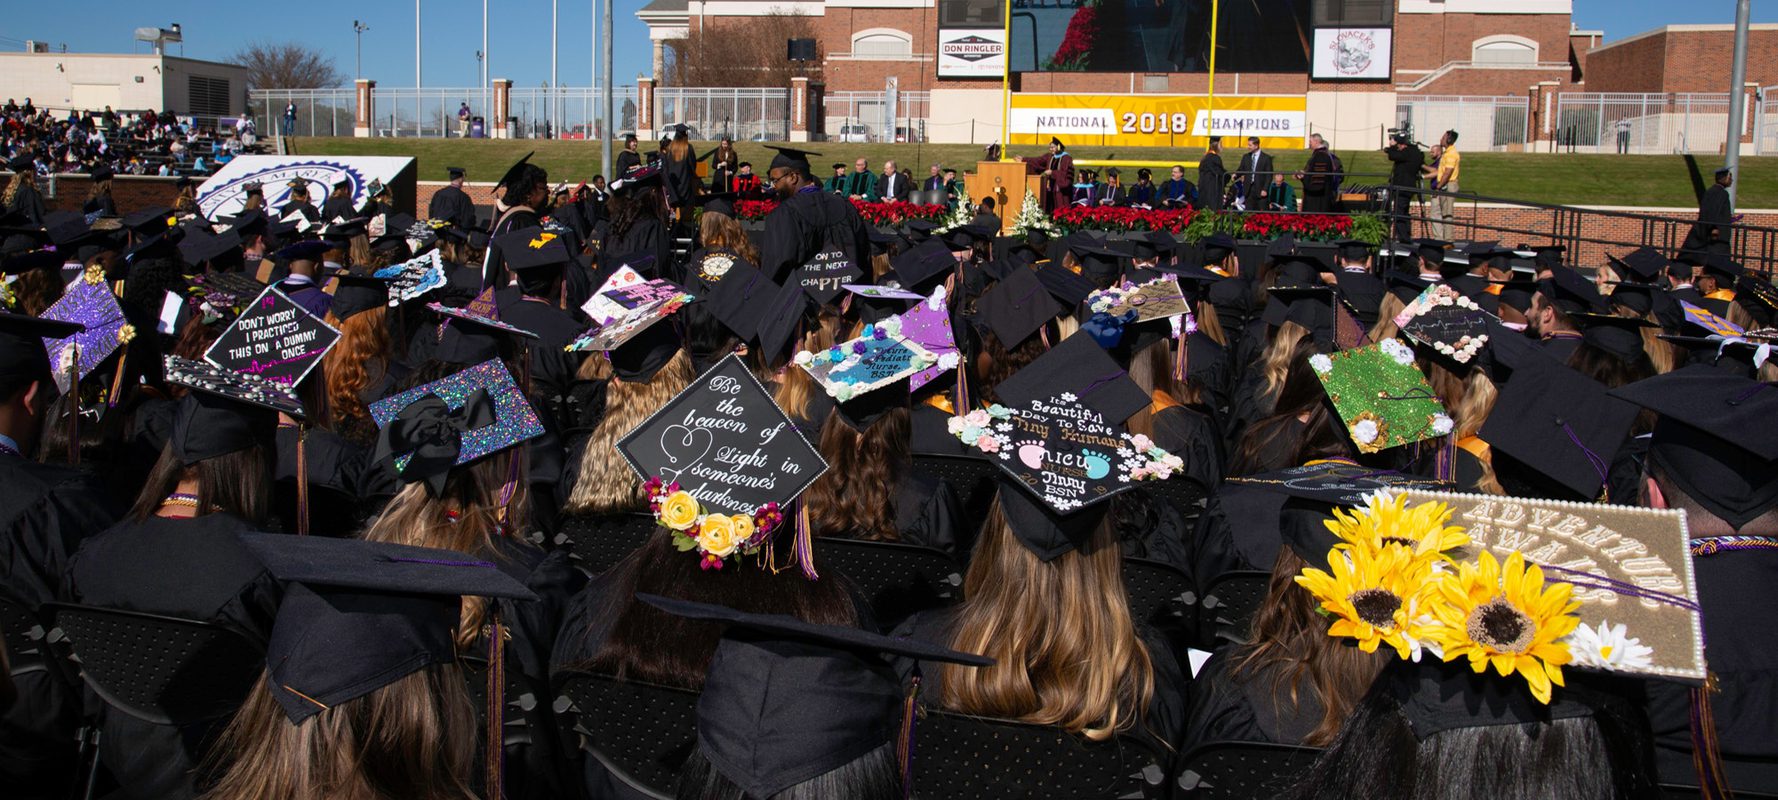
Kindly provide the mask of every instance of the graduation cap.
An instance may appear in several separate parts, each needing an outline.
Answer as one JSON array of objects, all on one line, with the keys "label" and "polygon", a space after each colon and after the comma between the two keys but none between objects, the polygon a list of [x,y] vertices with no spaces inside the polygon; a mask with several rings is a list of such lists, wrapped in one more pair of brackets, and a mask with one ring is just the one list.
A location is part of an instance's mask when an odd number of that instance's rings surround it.
[{"label": "graduation cap", "polygon": [[1417,256],[1424,261],[1440,265],[1444,262],[1447,250],[1451,247],[1450,243],[1438,239],[1423,238],[1415,241],[1415,251]]},{"label": "graduation cap", "polygon": [[317,240],[304,240],[289,245],[276,252],[274,257],[289,261],[318,261],[331,248],[327,243]]},{"label": "graduation cap", "polygon": [[613,194],[625,196],[636,190],[661,185],[663,177],[661,167],[654,165],[635,167],[619,179],[610,183],[610,188]]},{"label": "graduation cap", "polygon": [[1770,424],[1778,410],[1778,387],[1701,364],[1694,364],[1612,390],[1610,395],[1659,413],[1649,446],[1649,457],[1673,483],[1707,510],[1737,529],[1778,505],[1778,428]]},{"label": "graduation cap", "polygon": [[[678,483],[710,512],[752,514],[771,502],[785,508],[828,468],[817,449],[810,445],[738,356],[731,353],[616,442],[617,449],[640,477]],[[716,460],[723,451],[748,457],[722,464]]]},{"label": "graduation cap", "polygon": [[793,147],[780,145],[765,145],[766,149],[776,151],[768,167],[768,172],[781,168],[791,168],[804,175],[812,174],[809,162],[809,158],[813,156],[820,156],[820,153],[805,150]]},{"label": "graduation cap", "polygon": [[1664,273],[1670,262],[1660,251],[1650,247],[1641,247],[1621,257],[1607,255],[1608,260],[1619,268],[1622,280],[1644,283],[1653,283]]},{"label": "graduation cap", "polygon": [[1285,234],[1265,244],[1264,255],[1266,260],[1278,261],[1296,252],[1297,241],[1293,235]]},{"label": "graduation cap", "polygon": [[51,376],[51,362],[45,343],[51,341],[67,340],[84,330],[83,323],[49,318],[40,318],[0,311],[0,379],[22,378],[39,379]]},{"label": "graduation cap", "polygon": [[1202,260],[1206,263],[1220,263],[1236,250],[1237,244],[1233,238],[1224,233],[1217,233],[1203,238],[1199,243],[1202,254]]},{"label": "graduation cap", "polygon": [[1098,284],[1091,279],[1075,272],[1054,261],[1049,261],[1040,265],[1034,270],[1019,268],[1015,271],[1032,271],[1043,286],[1064,308],[1057,313],[1071,313],[1098,291]]},{"label": "graduation cap", "polygon": [[938,362],[910,376],[909,391],[917,391],[946,371],[957,367],[961,357],[946,300],[945,290],[942,286],[934,289],[932,295],[919,301],[900,316],[902,334],[938,357]]},{"label": "graduation cap", "polygon": [[697,200],[705,212],[717,213],[730,217],[734,217],[734,203],[739,196],[733,192],[706,193]]},{"label": "graduation cap", "polygon": [[907,395],[905,389],[898,393],[884,393],[885,397],[865,398],[891,386],[902,383],[913,375],[937,364],[938,356],[903,334],[901,318],[892,316],[878,323],[865,325],[860,336],[817,352],[801,351],[792,360],[838,402],[842,416],[855,427],[862,428],[898,404],[905,405]]},{"label": "graduation cap", "polygon": [[674,297],[652,300],[605,324],[591,329],[577,337],[567,348],[572,351],[603,350],[620,377],[627,381],[646,381],[668,363],[681,346],[681,339],[674,325],[659,324],[693,299],[691,295],[681,293]]},{"label": "graduation cap", "polygon": [[508,169],[496,183],[494,188],[509,187],[518,180],[529,160],[536,153],[532,150]]},{"label": "graduation cap", "polygon": [[121,224],[133,234],[140,236],[151,236],[177,226],[177,220],[172,209],[164,206],[158,206],[136,211],[121,218]]},{"label": "graduation cap", "polygon": [[164,378],[169,383],[212,394],[219,395],[246,405],[285,414],[297,419],[305,419],[305,413],[299,400],[290,387],[253,375],[226,370],[204,361],[169,355],[164,362]]},{"label": "graduation cap", "polygon": [[1282,255],[1276,259],[1275,286],[1285,287],[1292,286],[1325,286],[1320,277],[1320,273],[1328,271],[1328,265],[1316,255],[1299,251]]},{"label": "graduation cap", "polygon": [[1125,254],[1088,239],[1069,243],[1069,250],[1078,260],[1083,275],[1102,281],[1114,280],[1121,270],[1121,262]]},{"label": "graduation cap", "polygon": [[340,332],[292,300],[274,286],[268,286],[218,337],[204,354],[204,359],[225,369],[257,375],[278,382],[293,385],[302,381],[340,339]]},{"label": "graduation cap", "polygon": [[453,180],[465,177],[466,172],[462,167],[447,166],[447,171],[448,179]]},{"label": "graduation cap", "polygon": [[339,219],[323,225],[319,233],[323,241],[335,247],[343,246],[349,243],[351,239],[357,236],[367,234],[367,229],[363,219]]},{"label": "graduation cap", "polygon": [[569,262],[571,256],[561,236],[547,231],[540,227],[533,227],[506,233],[493,239],[494,246],[498,248],[505,261],[507,267],[517,272],[553,270],[558,271]]},{"label": "graduation cap", "polygon": [[918,244],[925,241],[939,228],[938,223],[925,219],[908,220],[904,225],[911,243]]},{"label": "graduation cap", "polygon": [[1604,385],[1551,359],[1523,359],[1513,365],[1512,379],[1503,386],[1494,409],[1478,433],[1497,453],[1502,453],[1586,500],[1596,498],[1605,482],[1610,463],[1625,439],[1636,414],[1636,407],[1608,394]]},{"label": "graduation cap", "polygon": [[991,252],[995,258],[1010,263],[1033,264],[1042,259],[1044,255],[1044,248],[1038,243],[1032,240],[1042,238],[1041,232],[1034,231],[1024,236],[1001,236],[994,239]]},{"label": "graduation cap", "polygon": [[1008,349],[1014,348],[1034,334],[1047,322],[1066,311],[1053,297],[1036,275],[1031,270],[1013,270],[977,300],[975,320],[992,331],[1003,346]]},{"label": "graduation cap", "polygon": [[1418,662],[1391,659],[1377,679],[1379,689],[1398,704],[1414,737],[1420,741],[1445,731],[1503,726],[1541,725],[1558,720],[1593,717],[1607,701],[1596,692],[1585,691],[1579,683],[1565,687],[1545,705],[1522,687],[1491,673],[1478,673],[1465,664],[1424,657]]},{"label": "graduation cap", "polygon": [[272,447],[275,440],[279,410],[287,413],[292,397],[262,388],[263,381],[250,382],[251,376],[222,377],[228,370],[207,370],[180,360],[169,363],[185,379],[180,383],[192,389],[176,406],[168,439],[171,451],[183,467],[202,461],[257,446]]},{"label": "graduation cap", "polygon": [[757,335],[762,354],[767,364],[777,364],[786,354],[786,349],[796,335],[806,313],[812,305],[810,298],[796,282],[787,282],[781,286],[764,307],[765,313],[760,316]]},{"label": "graduation cap", "polygon": [[1555,267],[1551,277],[1538,281],[1538,290],[1550,302],[1565,314],[1588,313],[1604,314],[1609,312],[1606,302],[1592,281],[1574,269]]},{"label": "graduation cap", "polygon": [[959,652],[915,639],[891,637],[857,629],[808,623],[786,615],[750,614],[725,607],[638,593],[637,598],[666,612],[692,619],[729,625],[713,656],[697,706],[698,747],[715,769],[751,797],[769,797],[838,769],[898,739],[907,711],[901,682],[884,657],[980,666],[993,665],[992,659]]},{"label": "graduation cap", "polygon": [[1333,305],[1335,294],[1333,288],[1325,285],[1275,287],[1267,290],[1271,299],[1262,311],[1261,318],[1268,325],[1275,327],[1281,326],[1286,322],[1295,322],[1305,328],[1320,341],[1331,342],[1334,322]]},{"label": "graduation cap", "polygon": [[788,284],[799,286],[818,304],[827,305],[844,292],[843,286],[856,281],[864,275],[863,269],[843,249],[825,248],[815,254],[809,261],[794,269],[788,279]]},{"label": "graduation cap", "polygon": [[274,578],[288,582],[267,644],[266,661],[271,692],[293,725],[383,688],[427,667],[455,662],[462,595],[532,600],[537,596],[490,561],[450,550],[341,538],[242,533],[240,540]]},{"label": "graduation cap", "polygon": [[1583,342],[1608,353],[1623,362],[1634,362],[1645,353],[1641,331],[1644,327],[1655,327],[1655,324],[1636,317],[1629,317],[1612,314],[1573,314],[1569,316],[1581,329]]},{"label": "graduation cap", "polygon": [[43,338],[42,345],[46,350],[57,386],[65,394],[72,389],[68,371],[72,365],[78,379],[83,379],[137,333],[128,323],[121,305],[102,275],[89,272],[70,283],[61,297],[40,315],[47,320],[81,325],[81,330],[64,338]]},{"label": "graduation cap", "polygon": [[957,262],[950,250],[940,240],[926,239],[896,256],[890,263],[902,287],[912,290],[948,275],[955,269]]},{"label": "graduation cap", "polygon": [[501,318],[494,291],[491,287],[484,290],[465,307],[451,307],[438,302],[427,303],[427,307],[431,310],[455,320],[465,321],[472,324],[524,339],[539,339],[537,334],[505,322]]},{"label": "graduation cap", "polygon": [[343,321],[359,313],[388,306],[391,279],[348,272],[337,275],[338,286],[334,294],[331,310],[334,316]]},{"label": "graduation cap", "polygon": [[1561,245],[1542,245],[1527,247],[1521,245],[1514,253],[1533,259],[1533,266],[1539,269],[1561,267],[1561,256],[1566,252],[1567,248]]},{"label": "graduation cap", "polygon": [[196,265],[215,259],[242,245],[239,235],[232,230],[219,234],[210,234],[194,230],[181,241],[178,246],[181,255],[187,264]]},{"label": "graduation cap", "polygon": [[998,231],[991,225],[971,223],[954,227],[940,234],[945,245],[954,251],[969,249],[978,243],[991,240]]},{"label": "graduation cap", "polygon": [[373,459],[390,467],[391,472],[406,482],[424,481],[435,497],[441,491],[450,470],[542,435],[546,431],[538,417],[500,358],[494,358],[437,381],[371,403],[368,411],[380,430]]},{"label": "graduation cap", "polygon": [[1433,350],[1445,358],[1458,364],[1469,364],[1483,351],[1491,337],[1488,323],[1492,316],[1481,309],[1477,303],[1445,284],[1435,284],[1427,289],[1396,316],[1395,321],[1406,335]]},{"label": "graduation cap", "polygon": [[762,320],[758,310],[780,291],[780,287],[757,268],[736,256],[712,284],[704,297],[708,312],[742,341],[751,341],[757,334]]},{"label": "graduation cap", "polygon": [[1149,404],[1152,399],[1129,377],[1127,372],[1089,336],[1077,333],[1070,336],[994,388],[1004,405],[1021,405],[1062,393],[1071,394],[1094,413],[1118,425]]},{"label": "graduation cap", "polygon": [[[1323,461],[1315,464],[1286,468],[1249,476],[1229,477],[1226,481],[1247,485],[1296,498],[1337,506],[1352,507],[1362,506],[1368,496],[1382,490],[1401,488],[1416,488],[1439,490],[1454,488],[1453,484],[1420,476],[1339,461]],[[1307,552],[1324,559],[1332,544],[1331,538],[1327,546],[1307,548]]]},{"label": "graduation cap", "polygon": [[1706,257],[1702,265],[1704,273],[1715,277],[1724,282],[1723,288],[1732,287],[1737,279],[1745,273],[1744,265],[1730,259],[1725,255],[1713,253]]},{"label": "graduation cap", "polygon": [[91,229],[83,214],[70,211],[54,211],[45,216],[43,222],[44,232],[49,242],[59,248],[67,248],[80,242],[89,236]]},{"label": "graduation cap", "polygon": [[1337,253],[1340,258],[1349,261],[1368,261],[1375,246],[1367,242],[1353,239],[1345,239],[1335,243]]},{"label": "graduation cap", "polygon": [[1369,453],[1450,434],[1455,425],[1417,367],[1413,351],[1398,339],[1386,339],[1376,344],[1335,353],[1311,355],[1310,365],[1344,424],[1348,435],[1361,453]]}]

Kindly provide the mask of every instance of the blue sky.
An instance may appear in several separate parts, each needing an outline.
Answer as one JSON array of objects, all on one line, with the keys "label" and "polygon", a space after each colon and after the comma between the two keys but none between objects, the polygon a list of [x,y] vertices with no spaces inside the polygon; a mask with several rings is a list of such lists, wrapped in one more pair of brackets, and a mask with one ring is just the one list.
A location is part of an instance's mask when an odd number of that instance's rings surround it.
[{"label": "blue sky", "polygon": [[[371,26],[363,36],[363,72],[385,86],[413,85],[414,6],[404,0],[305,0],[290,4],[256,0],[194,4],[172,13],[142,10],[143,3],[120,0],[78,0],[72,3],[10,0],[0,27],[0,49],[17,49],[29,38],[86,52],[140,52],[145,46],[132,41],[134,28],[181,22],[185,36],[184,55],[219,60],[248,40],[297,41],[332,56],[343,75],[350,79],[354,69],[354,18]],[[473,86],[479,84],[475,52],[481,48],[481,3],[476,0],[422,0],[423,82],[431,86]],[[509,77],[519,86],[538,86],[549,79],[550,0],[490,0],[492,77]],[[1585,29],[1603,29],[1608,42],[1665,24],[1733,22],[1735,0],[1683,3],[1650,0],[1574,0],[1574,23]],[[559,5],[559,74],[564,86],[586,86],[590,78],[592,0],[570,0]],[[625,84],[649,69],[651,55],[646,29],[634,14],[647,0],[616,0],[614,7],[616,77]],[[1778,22],[1778,2],[1754,2],[1754,22]]]}]

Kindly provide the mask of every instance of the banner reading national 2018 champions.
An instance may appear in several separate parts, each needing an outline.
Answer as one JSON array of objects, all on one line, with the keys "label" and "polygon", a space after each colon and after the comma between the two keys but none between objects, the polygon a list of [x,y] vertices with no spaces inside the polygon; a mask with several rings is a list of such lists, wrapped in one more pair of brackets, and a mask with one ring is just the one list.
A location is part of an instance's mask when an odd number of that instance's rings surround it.
[{"label": "banner reading national 2018 champions", "polygon": [[1201,95],[1098,95],[1014,94],[1011,99],[1011,144],[1044,144],[1054,135],[1073,145],[1203,147],[1211,134],[1223,136],[1233,147],[1235,140],[1251,135],[1259,136],[1264,149],[1294,149],[1303,147],[1306,137],[1306,98],[1299,96],[1265,96],[1217,97],[1213,114],[1208,97]]}]

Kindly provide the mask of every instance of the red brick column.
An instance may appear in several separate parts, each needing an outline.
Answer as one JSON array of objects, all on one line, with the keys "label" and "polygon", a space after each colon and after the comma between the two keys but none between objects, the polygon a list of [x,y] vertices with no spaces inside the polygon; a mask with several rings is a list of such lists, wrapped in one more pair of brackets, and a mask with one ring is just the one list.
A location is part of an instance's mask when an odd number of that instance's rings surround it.
[{"label": "red brick column", "polygon": [[493,114],[491,138],[502,139],[511,138],[512,133],[508,125],[508,118],[510,114],[510,89],[513,82],[509,79],[500,78],[492,81],[493,93],[492,102]]},{"label": "red brick column", "polygon": [[811,140],[810,132],[817,109],[811,103],[809,78],[801,76],[792,77],[789,89],[789,126],[788,139],[792,142],[807,142]]},{"label": "red brick column", "polygon": [[651,77],[643,76],[638,78],[637,119],[637,137],[645,142],[653,139],[656,119],[655,91],[656,81]]}]

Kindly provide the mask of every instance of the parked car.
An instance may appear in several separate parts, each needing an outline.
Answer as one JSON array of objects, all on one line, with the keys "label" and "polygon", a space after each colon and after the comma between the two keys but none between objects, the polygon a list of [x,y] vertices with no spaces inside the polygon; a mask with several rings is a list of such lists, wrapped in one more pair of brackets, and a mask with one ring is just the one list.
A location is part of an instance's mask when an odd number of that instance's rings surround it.
[{"label": "parked car", "polygon": [[836,141],[847,143],[865,143],[870,141],[870,132],[867,126],[856,124],[842,125],[836,137]]}]

